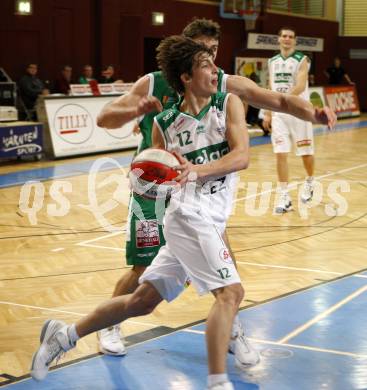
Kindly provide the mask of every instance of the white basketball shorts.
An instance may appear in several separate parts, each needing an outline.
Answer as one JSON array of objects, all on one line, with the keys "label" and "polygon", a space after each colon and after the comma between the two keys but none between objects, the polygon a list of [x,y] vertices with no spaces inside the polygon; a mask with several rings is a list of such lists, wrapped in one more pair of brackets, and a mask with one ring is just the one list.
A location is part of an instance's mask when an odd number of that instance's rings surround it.
[{"label": "white basketball shorts", "polygon": [[166,240],[166,245],[162,247],[150,266],[146,270],[140,278],[139,283],[149,281],[158,291],[162,297],[169,302],[176,298],[183,291],[185,282],[189,278],[200,296],[201,295],[218,288],[241,282],[228,250],[222,238],[223,230],[204,220],[200,214],[190,213],[183,214],[181,210],[166,214],[164,233]]},{"label": "white basketball shorts", "polygon": [[311,122],[307,122],[290,115],[281,113],[272,113],[272,132],[271,136],[274,153],[289,153],[292,149],[292,144],[294,143],[296,150],[296,156],[310,155],[314,155],[313,127]]}]

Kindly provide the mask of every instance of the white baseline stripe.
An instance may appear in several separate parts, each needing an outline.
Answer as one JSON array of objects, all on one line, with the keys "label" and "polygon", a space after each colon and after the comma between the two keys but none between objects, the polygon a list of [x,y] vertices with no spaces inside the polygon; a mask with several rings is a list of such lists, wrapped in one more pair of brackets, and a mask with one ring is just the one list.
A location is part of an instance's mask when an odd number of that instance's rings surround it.
[{"label": "white baseline stripe", "polygon": [[111,247],[99,245],[88,244],[82,243],[75,244],[79,246],[80,246],[96,248],[103,249],[107,249],[112,250],[125,252],[125,248]]},{"label": "white baseline stripe", "polygon": [[[334,172],[329,173],[324,175],[316,176],[315,179],[317,179],[321,180],[327,177],[351,171],[353,170],[362,168],[367,167],[367,164],[362,164],[360,165],[344,169]],[[232,203],[235,203],[239,201],[248,199],[255,198],[263,194],[271,193],[276,191],[276,188],[270,190],[264,191],[258,193],[235,199]],[[290,184],[289,184],[288,188],[290,189],[294,189],[296,188],[303,183],[303,181],[301,182],[297,182]]]},{"label": "white baseline stripe", "polygon": [[82,241],[74,245],[80,246],[96,248],[101,249],[106,249],[125,252],[125,248],[111,247],[107,246],[97,245],[90,244],[90,243],[101,240],[107,238],[108,238],[125,233],[125,228],[124,230],[116,232],[109,233],[105,235],[99,237],[84,241]]},{"label": "white baseline stripe", "polygon": [[[324,273],[336,275],[344,275],[344,273],[337,272],[331,271],[327,271],[315,269],[301,268],[297,267],[293,267],[277,265],[264,264],[248,262],[238,261],[235,263],[240,264],[253,266],[267,268],[272,268],[285,269],[297,271],[303,271],[319,273]],[[351,275],[349,276],[353,276],[355,275]]]},{"label": "white baseline stripe", "polygon": [[[353,357],[359,359],[367,359],[367,355],[361,354],[357,354],[349,352],[329,349],[325,349],[321,348],[307,346],[276,342],[272,341],[259,339],[250,337],[245,337],[249,340],[256,343],[275,345],[277,346],[284,347],[294,348],[308,350],[319,352]],[[196,330],[188,329],[182,329],[183,332],[199,334],[205,334],[205,332]]]},{"label": "white baseline stripe", "polygon": [[[265,268],[272,268],[285,269],[297,271],[302,271],[320,273],[330,274],[337,275],[345,275],[345,273],[337,272],[333,271],[329,271],[314,269],[303,268],[297,267],[293,267],[278,265],[265,264],[255,263],[250,262],[236,261],[237,264],[240,264],[253,266]],[[354,274],[352,275],[348,275],[349,277],[366,278],[367,278],[367,275],[359,274]]]},{"label": "white baseline stripe", "polygon": [[281,339],[280,338],[279,343],[286,343],[290,339],[298,335],[306,330],[322,319],[326,317],[347,303],[367,290],[367,285],[365,285],[343,299],[323,312],[319,314],[301,326],[297,328]]},{"label": "white baseline stripe", "polygon": [[101,239],[108,238],[124,233],[124,230],[120,231],[111,233],[95,238],[89,240],[83,241],[76,245],[78,245],[85,244],[101,240]]},{"label": "white baseline stripe", "polygon": [[[4,301],[0,301],[0,304],[6,305],[15,306],[33,309],[44,311],[49,311],[58,313],[69,314],[78,316],[82,317],[86,315],[87,314],[55,309],[42,307],[30,305],[28,305],[16,303]],[[159,325],[151,323],[145,322],[141,322],[130,320],[126,320],[123,322],[126,322],[139,325],[153,327],[158,327]]]}]

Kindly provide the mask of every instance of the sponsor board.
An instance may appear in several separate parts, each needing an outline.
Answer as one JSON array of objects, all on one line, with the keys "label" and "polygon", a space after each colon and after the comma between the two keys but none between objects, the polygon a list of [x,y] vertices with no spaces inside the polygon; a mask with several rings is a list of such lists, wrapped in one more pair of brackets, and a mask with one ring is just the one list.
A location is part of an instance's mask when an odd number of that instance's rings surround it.
[{"label": "sponsor board", "polygon": [[95,97],[91,96],[84,97],[46,97],[44,101],[53,153],[54,157],[62,157],[114,150],[136,147],[140,143],[141,136],[137,136],[133,134],[133,129],[136,121],[130,122],[118,129],[109,130],[97,126],[97,117],[99,113],[106,104],[111,101],[112,97],[102,96]]},{"label": "sponsor board", "polygon": [[[250,49],[275,50],[279,50],[278,36],[270,34],[248,33],[247,48]],[[296,43],[296,49],[301,51],[322,52],[324,44],[324,39],[316,37],[304,37],[298,36]]]},{"label": "sponsor board", "polygon": [[[132,88],[133,83],[109,83],[107,84],[97,84],[98,90],[101,95],[107,95],[122,94],[127,92]],[[71,96],[92,96],[93,92],[91,86],[88,84],[70,84]]]},{"label": "sponsor board", "polygon": [[43,149],[42,132],[42,124],[38,123],[32,123],[22,122],[22,124],[16,122],[12,123],[5,123],[0,125],[1,132],[0,133],[0,158],[5,158],[18,157],[30,155],[37,155],[41,154]]},{"label": "sponsor board", "polygon": [[324,87],[325,97],[326,97],[327,105],[336,112],[338,118],[353,117],[360,115],[358,96],[354,85],[347,85],[343,86],[332,86]]}]

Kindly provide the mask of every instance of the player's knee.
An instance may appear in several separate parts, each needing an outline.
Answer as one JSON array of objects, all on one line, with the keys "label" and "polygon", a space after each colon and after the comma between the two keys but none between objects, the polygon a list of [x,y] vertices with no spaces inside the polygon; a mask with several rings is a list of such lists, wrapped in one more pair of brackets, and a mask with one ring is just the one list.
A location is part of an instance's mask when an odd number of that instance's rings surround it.
[{"label": "player's knee", "polygon": [[136,290],[131,299],[131,305],[137,308],[140,315],[146,315],[151,313],[162,300],[161,297],[157,291],[150,283],[144,283]]},{"label": "player's knee", "polygon": [[222,304],[231,306],[235,308],[238,308],[244,296],[244,290],[241,284],[237,283],[232,285],[225,287],[217,297],[218,302]]}]

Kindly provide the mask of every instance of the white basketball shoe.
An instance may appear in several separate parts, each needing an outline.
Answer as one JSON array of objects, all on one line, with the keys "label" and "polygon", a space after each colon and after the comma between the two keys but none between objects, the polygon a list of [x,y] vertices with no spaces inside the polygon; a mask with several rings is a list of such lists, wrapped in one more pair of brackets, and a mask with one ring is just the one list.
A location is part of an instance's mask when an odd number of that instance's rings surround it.
[{"label": "white basketball shoe", "polygon": [[234,390],[234,387],[232,383],[227,381],[226,382],[218,383],[212,386],[208,386],[207,389],[208,390]]},{"label": "white basketball shoe", "polygon": [[108,328],[102,330],[97,333],[99,341],[99,349],[103,354],[117,356],[124,356],[127,352],[120,335],[120,326],[119,324],[112,327]]},{"label": "white basketball shoe", "polygon": [[30,373],[33,379],[38,380],[44,379],[48,373],[50,365],[54,360],[58,361],[64,353],[76,346],[70,340],[68,334],[68,327],[64,322],[56,320],[47,320],[42,328],[40,338],[41,345],[37,351],[33,356]]},{"label": "white basketball shoe", "polygon": [[312,200],[314,190],[313,181],[306,180],[303,185],[302,191],[301,194],[301,199],[303,203],[306,203]]},{"label": "white basketball shoe", "polygon": [[260,360],[260,356],[258,352],[254,349],[246,338],[244,332],[244,330],[240,321],[235,321],[233,325],[231,338],[229,346],[229,352],[234,354],[235,360],[235,365],[239,368],[247,368],[256,365]]},{"label": "white basketball shoe", "polygon": [[278,214],[282,214],[287,212],[293,210],[292,203],[291,199],[288,193],[289,192],[282,192],[279,197],[279,200],[277,205],[275,208],[275,213]]}]

